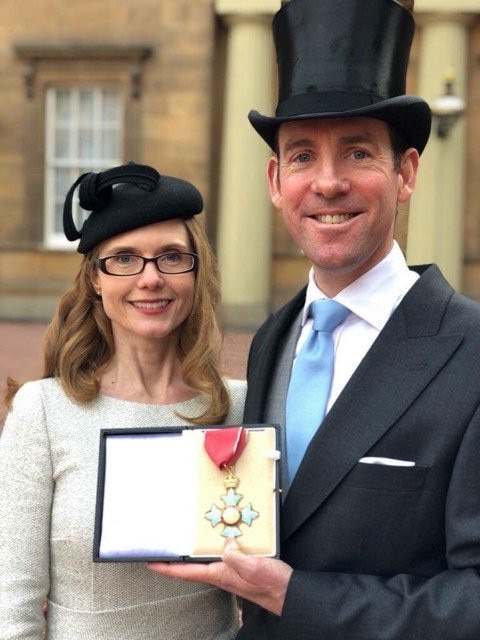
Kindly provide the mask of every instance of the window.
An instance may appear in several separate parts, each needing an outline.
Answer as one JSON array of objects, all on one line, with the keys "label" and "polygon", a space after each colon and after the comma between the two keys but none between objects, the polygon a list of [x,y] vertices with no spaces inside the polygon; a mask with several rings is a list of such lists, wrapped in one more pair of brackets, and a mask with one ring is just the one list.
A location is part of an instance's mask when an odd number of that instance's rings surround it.
[{"label": "window", "polygon": [[[70,186],[81,173],[101,170],[123,163],[126,159],[139,160],[142,156],[143,139],[140,134],[142,82],[146,61],[154,54],[151,46],[116,44],[46,44],[15,44],[15,54],[22,63],[26,97],[25,156],[25,239],[36,247],[72,250],[75,245],[64,238],[62,220],[64,198]],[[83,212],[77,208],[77,223],[81,227]]]},{"label": "window", "polygon": [[[91,86],[73,87],[50,87],[46,90],[45,165],[45,190],[44,242],[48,248],[73,248],[73,245],[66,240],[63,233],[63,203],[68,189],[78,176],[89,171],[97,172],[122,163],[123,159],[123,99],[121,90]],[[78,229],[83,223],[83,211],[78,206],[78,201],[74,201],[74,216]]]}]

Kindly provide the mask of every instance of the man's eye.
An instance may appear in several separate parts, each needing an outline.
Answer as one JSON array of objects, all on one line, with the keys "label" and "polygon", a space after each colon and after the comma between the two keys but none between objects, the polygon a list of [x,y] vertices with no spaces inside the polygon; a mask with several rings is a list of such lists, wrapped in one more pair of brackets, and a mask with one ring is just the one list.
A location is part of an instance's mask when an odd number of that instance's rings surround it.
[{"label": "man's eye", "polygon": [[297,161],[301,163],[304,163],[309,161],[311,157],[310,153],[305,152],[301,152],[303,153],[299,153],[295,158],[295,161]]},{"label": "man's eye", "polygon": [[362,150],[357,150],[353,151],[352,155],[356,160],[360,160],[365,158],[369,156],[368,155],[366,151]]}]

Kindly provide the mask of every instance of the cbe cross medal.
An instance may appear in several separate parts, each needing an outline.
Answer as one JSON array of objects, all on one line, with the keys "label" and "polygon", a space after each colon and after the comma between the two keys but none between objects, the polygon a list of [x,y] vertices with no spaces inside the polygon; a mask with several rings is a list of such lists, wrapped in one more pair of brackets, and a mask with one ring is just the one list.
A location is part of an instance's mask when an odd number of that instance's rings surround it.
[{"label": "cbe cross medal", "polygon": [[243,496],[235,492],[240,480],[235,476],[232,467],[226,467],[227,475],[224,481],[224,485],[227,490],[225,495],[220,497],[225,506],[221,509],[214,503],[210,510],[205,514],[205,518],[210,521],[213,527],[221,523],[225,526],[221,534],[224,537],[237,537],[242,535],[239,525],[243,523],[251,526],[252,523],[260,514],[252,508],[251,504],[242,508],[239,504]]},{"label": "cbe cross medal", "polygon": [[208,431],[205,437],[205,448],[208,454],[218,467],[226,472],[224,483],[226,493],[220,497],[224,504],[223,508],[213,504],[208,512],[204,516],[214,527],[221,523],[224,527],[220,534],[224,537],[237,537],[242,535],[240,524],[250,525],[261,514],[253,509],[251,503],[243,508],[240,504],[244,496],[235,491],[240,481],[234,472],[233,463],[238,459],[246,444],[246,431],[240,427]]}]

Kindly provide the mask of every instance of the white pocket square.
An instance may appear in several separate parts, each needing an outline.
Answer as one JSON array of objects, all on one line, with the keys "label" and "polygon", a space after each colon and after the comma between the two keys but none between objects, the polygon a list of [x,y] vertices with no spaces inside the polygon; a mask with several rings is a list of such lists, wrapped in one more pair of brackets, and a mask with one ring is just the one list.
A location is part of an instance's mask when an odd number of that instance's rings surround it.
[{"label": "white pocket square", "polygon": [[382,465],[392,466],[411,467],[416,466],[414,461],[403,460],[383,457],[364,457],[359,460],[359,463],[373,464]]}]

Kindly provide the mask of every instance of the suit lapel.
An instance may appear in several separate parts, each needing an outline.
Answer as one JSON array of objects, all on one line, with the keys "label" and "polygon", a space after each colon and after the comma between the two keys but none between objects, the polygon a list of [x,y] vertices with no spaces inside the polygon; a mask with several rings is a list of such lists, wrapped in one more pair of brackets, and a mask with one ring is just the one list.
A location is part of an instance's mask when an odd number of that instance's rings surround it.
[{"label": "suit lapel", "polygon": [[244,414],[244,423],[254,423],[264,420],[265,407],[270,388],[272,377],[272,373],[277,364],[280,351],[293,322],[304,306],[306,287],[296,295],[296,296],[265,323],[257,333],[250,349],[248,371],[248,391],[246,399]]},{"label": "suit lapel", "polygon": [[282,540],[288,538],[324,501],[352,468],[401,416],[453,354],[463,340],[461,335],[439,335],[442,318],[453,291],[435,267],[430,267],[412,288],[381,333],[341,394],[312,440],[285,500],[282,515]]}]

